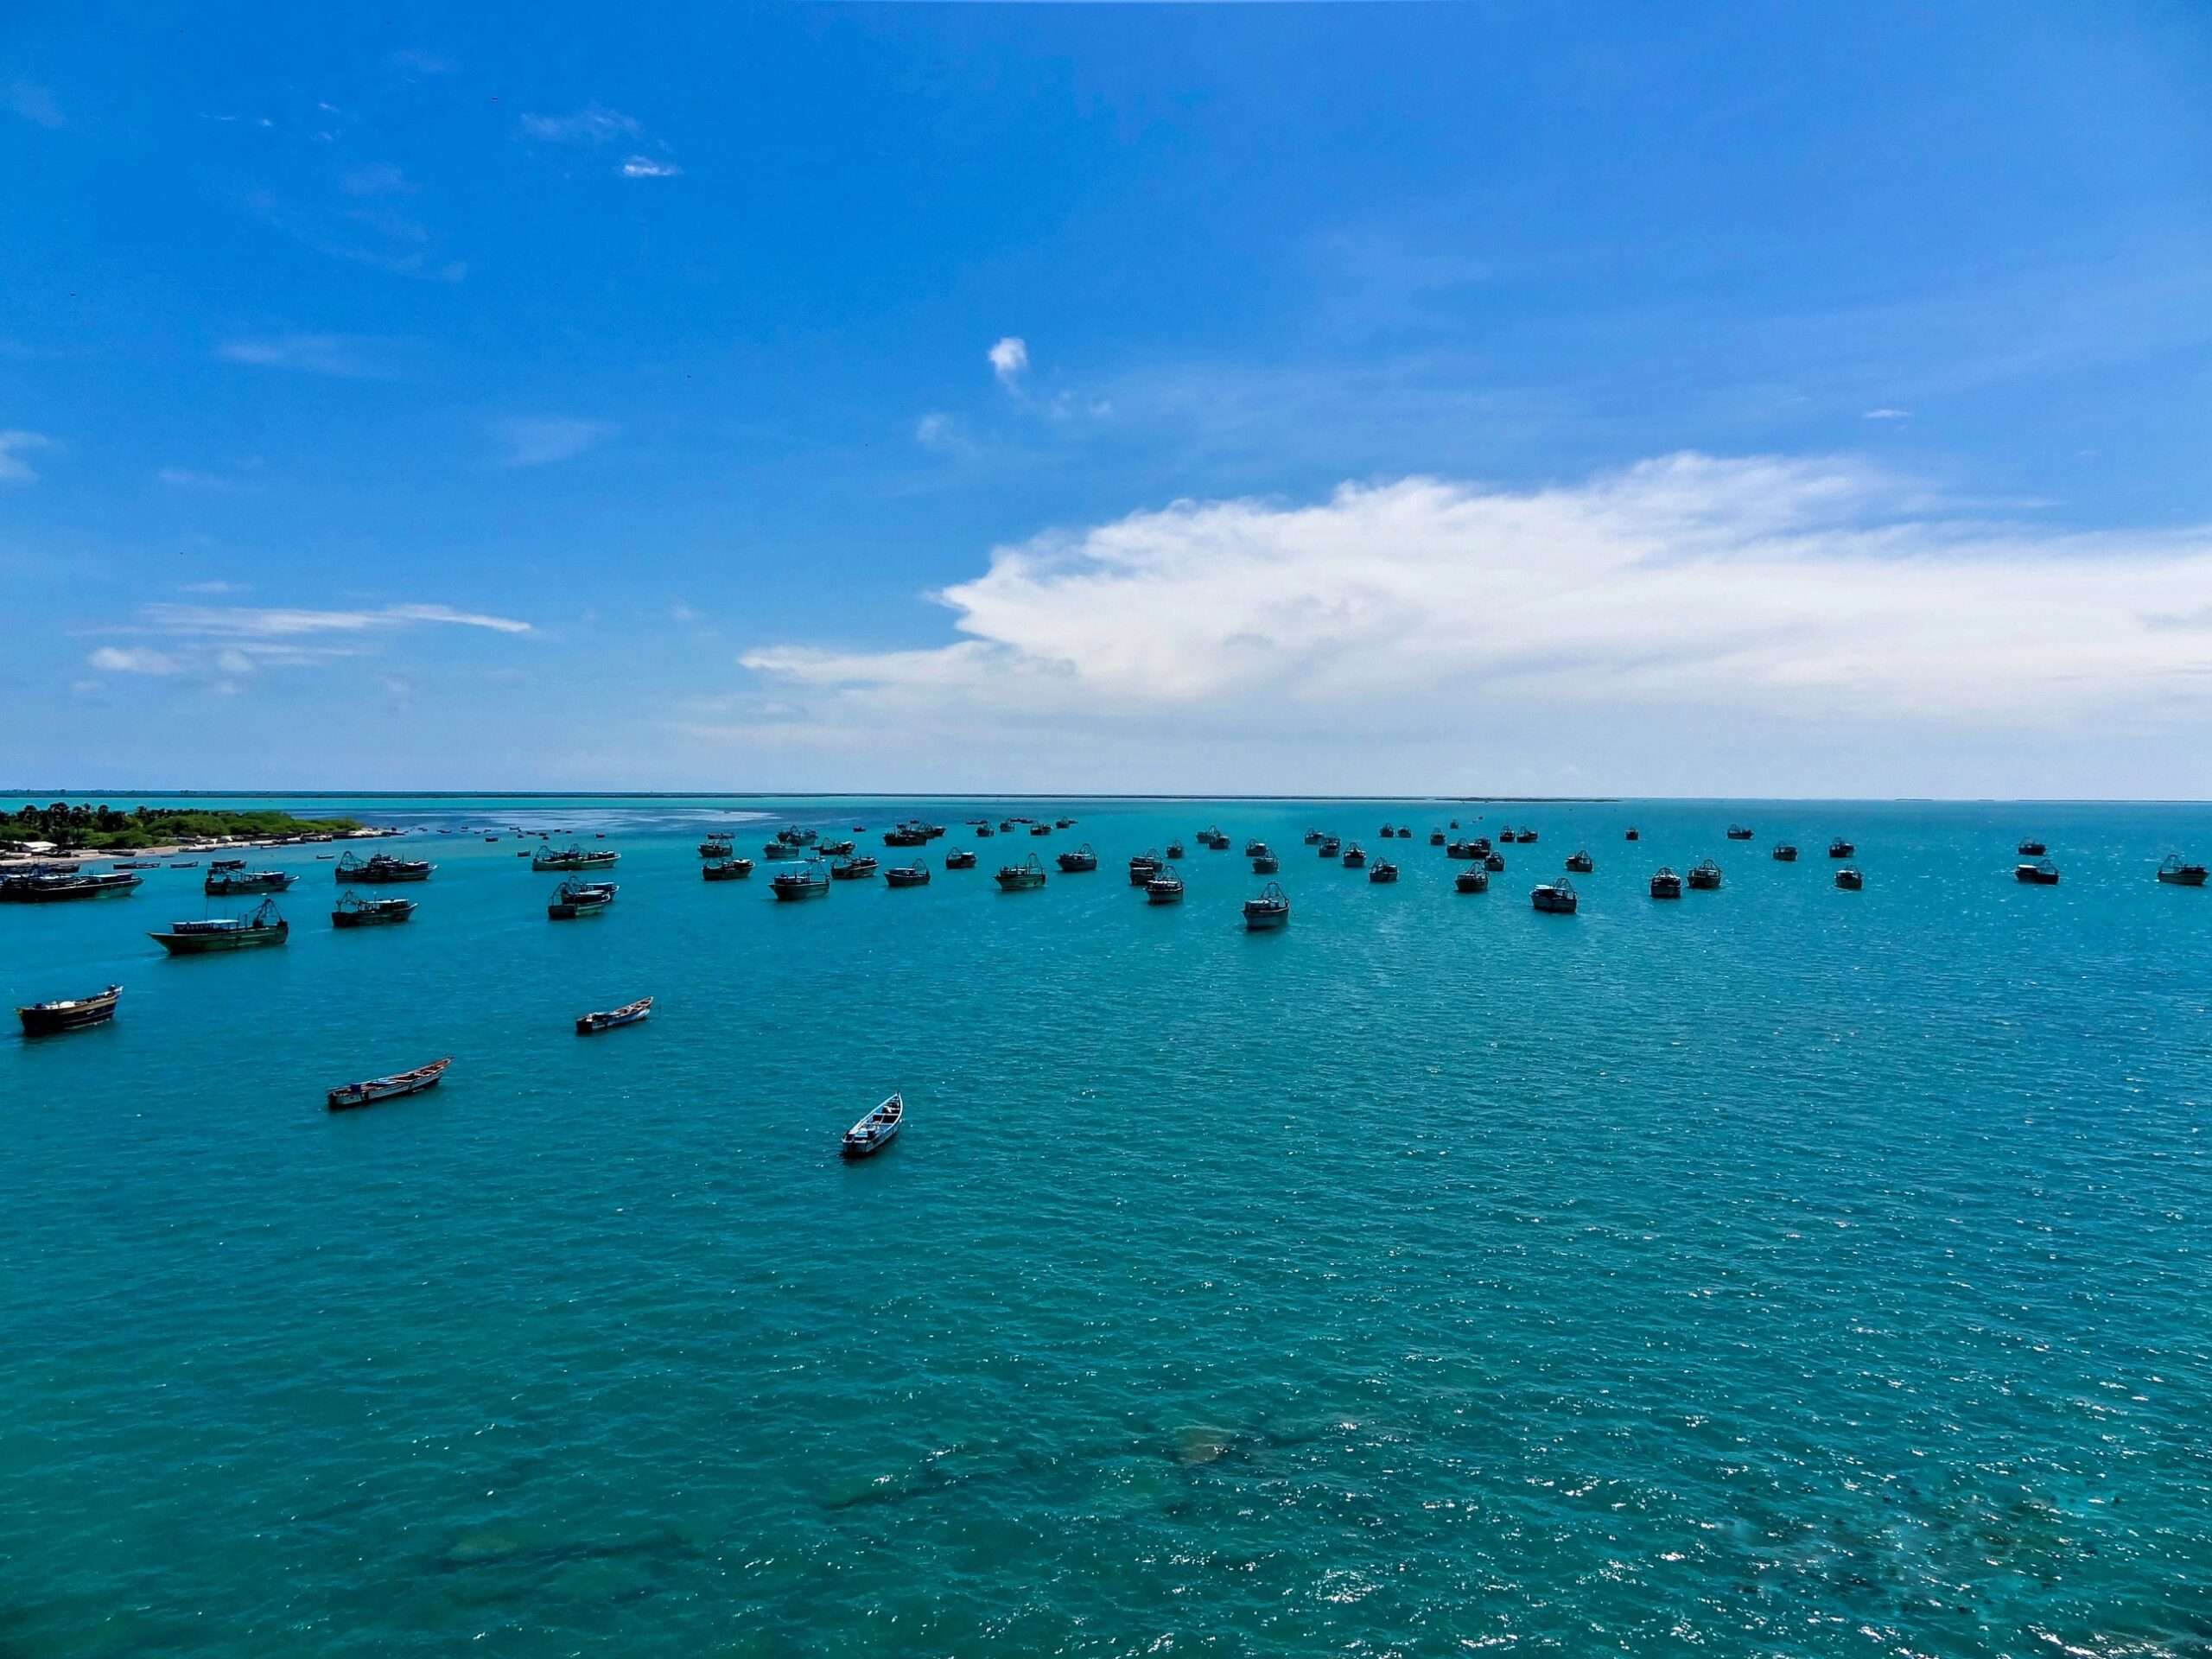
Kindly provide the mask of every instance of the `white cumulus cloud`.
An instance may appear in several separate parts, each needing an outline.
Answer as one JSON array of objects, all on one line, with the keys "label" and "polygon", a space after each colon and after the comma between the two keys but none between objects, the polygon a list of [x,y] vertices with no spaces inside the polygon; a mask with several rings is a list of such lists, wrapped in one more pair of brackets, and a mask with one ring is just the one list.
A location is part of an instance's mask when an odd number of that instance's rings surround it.
[{"label": "white cumulus cloud", "polygon": [[594,420],[540,417],[506,419],[493,423],[493,435],[505,447],[504,465],[515,467],[535,467],[571,459],[614,435],[618,428],[609,423]]},{"label": "white cumulus cloud", "polygon": [[103,671],[156,676],[170,675],[180,671],[183,665],[175,656],[154,649],[103,646],[94,650],[86,658],[88,666]]},{"label": "white cumulus cloud", "polygon": [[1029,367],[1029,353],[1023,338],[1010,335],[1001,338],[989,349],[986,356],[1001,384],[1012,389]]}]

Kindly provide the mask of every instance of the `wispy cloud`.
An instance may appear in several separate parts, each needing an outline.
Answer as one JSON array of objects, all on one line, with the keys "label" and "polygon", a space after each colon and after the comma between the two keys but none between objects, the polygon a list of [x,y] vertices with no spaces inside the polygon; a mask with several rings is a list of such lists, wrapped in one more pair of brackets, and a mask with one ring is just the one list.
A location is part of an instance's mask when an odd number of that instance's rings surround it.
[{"label": "wispy cloud", "polygon": [[247,591],[247,585],[222,580],[208,580],[180,584],[177,591],[200,595],[220,595]]},{"label": "wispy cloud", "polygon": [[526,113],[520,118],[521,130],[527,137],[543,143],[601,144],[622,137],[634,138],[643,136],[643,125],[632,117],[594,102],[576,112],[559,116]]},{"label": "wispy cloud", "polygon": [[357,633],[402,627],[412,624],[453,625],[513,634],[531,632],[531,623],[497,615],[462,611],[448,606],[432,603],[393,604],[369,610],[348,610],[188,605],[162,602],[141,607],[143,631],[181,637],[243,638],[281,638],[327,633]]},{"label": "wispy cloud", "polygon": [[1009,389],[1015,387],[1030,366],[1028,349],[1023,338],[1010,335],[1001,338],[988,350],[987,358],[1000,383]]},{"label": "wispy cloud", "polygon": [[389,372],[373,359],[374,342],[358,338],[330,334],[295,333],[267,337],[235,339],[218,345],[215,355],[223,360],[260,366],[350,378],[386,378]]},{"label": "wispy cloud", "polygon": [[391,60],[394,66],[423,74],[440,75],[452,73],[455,67],[450,60],[435,54],[416,49],[400,49],[391,54]]},{"label": "wispy cloud", "polygon": [[955,417],[939,410],[925,413],[917,422],[913,435],[916,443],[925,448],[944,453],[963,453],[973,447],[965,429]]},{"label": "wispy cloud", "polygon": [[620,168],[622,177],[637,179],[661,179],[679,176],[683,170],[675,162],[632,154],[623,161]]},{"label": "wispy cloud", "polygon": [[91,652],[86,659],[88,666],[105,672],[159,676],[173,675],[181,671],[184,665],[175,656],[150,648],[125,648],[104,645]]},{"label": "wispy cloud", "polygon": [[420,188],[408,180],[400,168],[391,163],[373,163],[353,168],[341,175],[339,182],[341,192],[353,196],[371,197],[412,194]]},{"label": "wispy cloud", "polygon": [[67,124],[51,89],[27,79],[16,79],[0,87],[0,105],[22,118],[44,127],[55,130]]},{"label": "wispy cloud", "polygon": [[226,493],[233,492],[240,486],[234,476],[178,467],[163,467],[156,473],[157,481],[172,489],[211,493]]},{"label": "wispy cloud", "polygon": [[566,418],[512,418],[493,423],[492,435],[506,450],[502,464],[516,468],[544,465],[572,458],[613,436],[618,429],[613,423],[601,421]]},{"label": "wispy cloud", "polygon": [[2155,705],[2172,718],[2212,715],[2212,664],[2196,630],[2146,624],[2177,594],[2212,591],[2212,531],[2067,534],[1944,513],[1922,486],[1853,461],[1678,454],[1573,485],[1519,494],[1427,477],[1344,487],[1311,505],[1248,499],[1190,502],[995,550],[986,571],[938,594],[963,638],[932,648],[873,652],[784,641],[748,651],[742,665],[811,698],[817,723],[862,725],[896,708],[973,734],[1020,721],[1155,722],[1310,741],[1338,731],[1349,741],[1408,708],[1603,706],[1660,745],[1685,721],[1753,702],[1766,718],[2009,727],[2026,707],[2055,721]]},{"label": "wispy cloud", "polygon": [[1887,422],[1910,419],[1911,411],[1897,408],[1882,407],[1865,411],[1862,419]]},{"label": "wispy cloud", "polygon": [[53,448],[53,441],[43,434],[22,429],[0,430],[0,484],[22,484],[35,481],[40,475],[23,457],[28,454]]},{"label": "wispy cloud", "polygon": [[380,201],[352,207],[320,204],[300,206],[263,191],[248,198],[248,208],[264,224],[321,255],[410,278],[447,283],[464,281],[468,269],[466,261],[438,257],[434,233],[425,226]]}]

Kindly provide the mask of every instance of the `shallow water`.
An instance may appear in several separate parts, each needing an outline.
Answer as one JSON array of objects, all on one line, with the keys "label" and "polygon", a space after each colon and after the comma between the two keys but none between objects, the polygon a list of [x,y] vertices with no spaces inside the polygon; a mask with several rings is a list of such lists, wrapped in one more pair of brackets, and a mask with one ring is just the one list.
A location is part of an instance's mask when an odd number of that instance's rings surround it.
[{"label": "shallow water", "polygon": [[[333,933],[331,867],[299,849],[286,949],[171,962],[143,931],[201,910],[197,871],[156,871],[131,898],[0,910],[0,985],[12,1002],[124,983],[114,1026],[0,1052],[0,1655],[392,1653],[544,1654],[1669,1652],[2179,1655],[2212,1652],[2212,1241],[2206,1218],[2212,895],[2151,880],[2165,851],[2212,848],[2204,808],[1719,804],[991,804],[1081,822],[1049,839],[969,837],[969,803],[926,804],[985,865],[910,893],[840,882],[823,903],[773,905],[765,882],[703,884],[692,844],[709,825],[881,830],[907,802],[364,802],[405,824],[603,828],[623,855],[610,914],[556,925],[513,836],[419,835],[440,866],[409,926]],[[1191,846],[1183,906],[1147,907],[1122,861],[1210,823],[1274,843],[1295,914],[1278,935],[1241,931],[1247,861]],[[1458,896],[1427,830],[1535,824],[1486,896]],[[454,1067],[432,1095],[332,1117],[323,1089],[448,1053]],[[895,1086],[911,1126],[882,1157],[842,1166],[838,1132]],[[1102,870],[1001,895],[990,867],[1086,840]],[[1597,856],[1576,917],[1534,913],[1526,890],[1581,844]],[[1309,823],[1400,859],[1395,887],[1317,861]],[[1724,890],[1654,905],[1644,879],[1713,855]],[[578,1040],[574,1015],[652,993],[648,1024]],[[2065,871],[2056,889],[2014,884],[2012,842],[2032,830]],[[1823,847],[1852,834],[1867,890],[1837,893]]]}]

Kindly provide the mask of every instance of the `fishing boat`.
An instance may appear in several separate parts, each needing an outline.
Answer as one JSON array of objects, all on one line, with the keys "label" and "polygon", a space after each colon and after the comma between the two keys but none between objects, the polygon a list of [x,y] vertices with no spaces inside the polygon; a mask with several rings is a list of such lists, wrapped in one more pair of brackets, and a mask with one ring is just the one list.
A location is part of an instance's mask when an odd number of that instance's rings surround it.
[{"label": "fishing boat", "polygon": [[582,882],[571,880],[563,882],[546,907],[549,919],[573,919],[601,913],[613,900],[618,891],[617,884]]},{"label": "fishing boat", "polygon": [[977,838],[989,838],[996,833],[988,821],[979,821],[971,826]]},{"label": "fishing boat", "polygon": [[1341,843],[1338,838],[1333,836],[1326,836],[1318,845],[1318,853],[1319,857],[1325,860],[1334,859],[1338,857]]},{"label": "fishing boat", "polygon": [[1128,879],[1132,886],[1143,887],[1162,866],[1163,861],[1157,853],[1148,850],[1143,854],[1132,856],[1128,862]]},{"label": "fishing boat", "polygon": [[1267,884],[1257,897],[1248,899],[1243,904],[1243,916],[1247,931],[1271,931],[1286,926],[1290,915],[1290,903],[1280,885],[1271,881]]},{"label": "fishing boat", "polygon": [[1747,841],[1752,839],[1754,832],[1751,827],[1738,823],[1731,823],[1726,831],[1726,838],[1734,841]]},{"label": "fishing boat", "polygon": [[332,924],[336,929],[401,924],[410,920],[416,907],[416,900],[396,897],[365,899],[349,890],[340,898],[332,912]]},{"label": "fishing boat", "polygon": [[113,1016],[121,989],[120,985],[110,984],[102,992],[82,997],[56,1000],[16,1007],[16,1011],[26,1036],[43,1036],[87,1027],[109,1021]]},{"label": "fishing boat", "polygon": [[1146,891],[1148,905],[1160,905],[1181,902],[1185,894],[1185,885],[1173,864],[1162,866],[1146,883]]},{"label": "fishing boat", "polygon": [[2016,880],[2024,884],[2039,885],[2056,885],[2060,879],[2058,868],[2050,859],[2045,857],[2033,861],[2024,861],[2016,866],[2015,874]]},{"label": "fishing boat", "polygon": [[1215,824],[1200,832],[1199,837],[1201,843],[1214,850],[1227,850],[1230,844],[1229,837]]},{"label": "fishing boat", "polygon": [[270,869],[257,871],[233,870],[219,873],[212,868],[203,881],[203,892],[209,896],[231,896],[283,892],[295,883],[296,877],[289,873]]},{"label": "fishing boat", "polygon": [[1478,864],[1458,872],[1454,879],[1455,890],[1461,893],[1486,893],[1489,884],[1488,872]]},{"label": "fishing boat", "polygon": [[880,868],[877,859],[867,855],[841,858],[830,863],[829,874],[834,880],[861,880],[873,878]]},{"label": "fishing boat", "polygon": [[172,955],[208,954],[257,947],[283,945],[288,937],[289,928],[272,899],[265,899],[249,916],[172,922],[168,931],[149,934]]},{"label": "fishing boat", "polygon": [[1413,838],[1413,832],[1408,826],[1400,824],[1397,830],[1397,838],[1409,840]]},{"label": "fishing boat", "polygon": [[1358,843],[1353,842],[1344,850],[1340,856],[1340,862],[1343,868],[1363,868],[1367,861],[1367,855]]},{"label": "fishing boat", "polygon": [[918,825],[901,824],[882,833],[882,842],[887,848],[901,849],[924,846],[929,837]]},{"label": "fishing boat", "polygon": [[779,838],[789,843],[800,846],[810,846],[817,840],[819,832],[816,830],[797,825],[789,825],[779,832]]},{"label": "fishing boat", "polygon": [[1784,842],[1776,844],[1771,850],[1771,856],[1775,861],[1795,862],[1798,856],[1798,849],[1794,844]]},{"label": "fishing boat", "polygon": [[1249,858],[1262,855],[1268,850],[1264,842],[1256,838],[1248,840],[1244,846],[1243,855]]},{"label": "fishing boat", "polygon": [[1716,862],[1708,858],[1701,861],[1688,872],[1688,885],[1691,890],[1710,891],[1718,890],[1722,885],[1722,871]]},{"label": "fishing boat", "polygon": [[816,844],[813,850],[816,856],[831,858],[853,855],[856,850],[856,842],[849,838],[839,841],[821,841]]},{"label": "fishing boat", "polygon": [[802,861],[810,856],[806,849],[800,845],[786,842],[779,838],[766,842],[762,849],[762,861],[768,862],[779,862]]},{"label": "fishing boat", "polygon": [[2024,858],[2037,858],[2045,855],[2048,850],[2045,843],[2041,839],[2022,839],[2018,844],[2016,849],[2018,855]]},{"label": "fishing boat", "polygon": [[1055,828],[1063,830],[1074,827],[1076,821],[1072,817],[1061,817],[1055,820]]},{"label": "fishing boat", "polygon": [[1280,870],[1280,859],[1271,852],[1265,852],[1252,858],[1251,863],[1253,873],[1258,874],[1274,874]]},{"label": "fishing boat", "polygon": [[1570,881],[1562,877],[1555,881],[1538,885],[1531,890],[1532,906],[1537,911],[1550,913],[1574,913],[1579,901],[1578,894]]},{"label": "fishing boat", "polygon": [[998,828],[1000,832],[1008,834],[1014,833],[1016,826],[1015,820],[1009,818],[1004,818],[1000,821]]},{"label": "fishing boat", "polygon": [[749,877],[754,867],[752,860],[740,856],[726,855],[701,865],[701,872],[703,879],[709,881],[719,881],[741,880]]},{"label": "fishing boat", "polygon": [[830,884],[828,868],[819,861],[809,859],[798,869],[780,872],[771,880],[772,893],[777,900],[789,902],[823,898],[829,893]]},{"label": "fishing boat", "polygon": [[1046,837],[1052,832],[1052,825],[1040,821],[1031,825],[1029,832],[1033,837]]},{"label": "fishing boat", "polygon": [[162,867],[159,859],[142,860],[118,860],[111,867],[117,871],[156,868]]},{"label": "fishing boat", "polygon": [[1166,848],[1164,856],[1167,861],[1172,861],[1184,858],[1186,855],[1185,845],[1179,839],[1170,842]]},{"label": "fishing boat", "polygon": [[642,1021],[648,1015],[655,998],[647,996],[613,1010],[588,1013],[576,1018],[575,1024],[577,1035],[592,1034]]},{"label": "fishing boat", "polygon": [[1033,853],[1021,863],[1006,865],[998,871],[995,879],[1001,891],[1009,892],[1041,888],[1046,883],[1046,872],[1036,855]]},{"label": "fishing boat", "polygon": [[1571,873],[1589,874],[1594,871],[1594,861],[1591,854],[1585,850],[1577,850],[1565,861],[1565,868]]},{"label": "fishing boat", "polygon": [[2207,868],[2203,864],[2185,862],[2177,852],[2169,855],[2158,868],[2157,878],[2162,883],[2190,887],[2202,887],[2206,882]]},{"label": "fishing boat", "polygon": [[1483,863],[1486,871],[1491,873],[1503,872],[1506,868],[1506,861],[1502,854],[1492,849],[1483,855]]},{"label": "fishing boat", "polygon": [[452,1062],[448,1057],[411,1070],[332,1089],[327,1092],[327,1107],[331,1112],[350,1109],[419,1093],[436,1086]]},{"label": "fishing boat", "polygon": [[1377,832],[1379,837],[1387,839],[1395,837],[1395,830],[1392,826],[1386,823],[1380,827]]},{"label": "fishing boat", "polygon": [[1856,868],[1846,867],[1836,870],[1834,883],[1839,889],[1856,892],[1863,889],[1863,876]]},{"label": "fishing boat", "polygon": [[1827,855],[1831,859],[1848,859],[1855,854],[1855,844],[1842,837],[1833,838],[1828,847]]},{"label": "fishing boat", "polygon": [[1056,861],[1061,871],[1069,874],[1094,872],[1097,868],[1096,855],[1087,842],[1075,850],[1058,854]]},{"label": "fishing boat", "polygon": [[1681,876],[1670,867],[1662,867],[1649,878],[1649,896],[1656,899],[1680,899],[1685,887]]},{"label": "fishing boat", "polygon": [[535,872],[576,871],[612,866],[619,860],[620,853],[613,849],[583,849],[579,843],[572,843],[564,849],[556,849],[547,842],[531,855],[531,868]]},{"label": "fishing boat", "polygon": [[0,900],[21,903],[59,902],[130,893],[143,884],[143,878],[133,871],[95,874],[44,869],[0,878]]},{"label": "fishing boat", "polygon": [[1428,838],[1428,844],[1433,847],[1444,847],[1446,843],[1446,836],[1443,830],[1433,829]]},{"label": "fishing boat", "polygon": [[855,1160],[874,1155],[896,1137],[903,1125],[903,1101],[900,1094],[893,1093],[846,1132],[840,1148],[844,1158]]},{"label": "fishing boat", "polygon": [[946,833],[945,825],[925,823],[921,825],[926,839],[941,839]]},{"label": "fishing boat", "polygon": [[891,867],[884,871],[887,886],[892,888],[912,888],[929,886],[932,874],[925,862],[918,861],[912,864]]},{"label": "fishing boat", "polygon": [[1456,861],[1479,861],[1489,850],[1488,846],[1471,838],[1461,838],[1450,841],[1446,847],[1447,858]]},{"label": "fishing boat", "polygon": [[1389,860],[1378,859],[1368,868],[1368,878],[1370,883],[1383,884],[1396,882],[1399,878],[1399,868]]},{"label": "fishing boat", "polygon": [[975,868],[977,864],[977,855],[971,850],[955,849],[947,854],[944,860],[944,867],[949,870]]},{"label": "fishing boat", "polygon": [[1631,825],[1627,828],[1624,834],[1624,840],[1632,842],[1640,841],[1640,830],[1637,826]]},{"label": "fishing boat", "polygon": [[199,867],[199,860],[180,860],[169,861],[168,868],[195,868]]},{"label": "fishing boat", "polygon": [[349,850],[334,865],[334,874],[340,881],[357,881],[363,884],[385,884],[427,880],[435,866],[426,861],[402,859],[379,852],[363,861]]},{"label": "fishing boat", "polygon": [[1312,845],[1318,844],[1322,838],[1322,832],[1316,829],[1309,828],[1305,833],[1303,837],[1304,844]]}]

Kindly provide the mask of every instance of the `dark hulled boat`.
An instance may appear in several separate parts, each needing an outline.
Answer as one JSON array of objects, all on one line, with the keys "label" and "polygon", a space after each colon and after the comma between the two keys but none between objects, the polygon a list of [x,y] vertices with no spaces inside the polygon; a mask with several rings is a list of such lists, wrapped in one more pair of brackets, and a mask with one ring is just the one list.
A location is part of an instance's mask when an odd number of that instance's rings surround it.
[{"label": "dark hulled boat", "polygon": [[1131,856],[1128,863],[1128,873],[1130,884],[1138,887],[1144,887],[1162,867],[1163,861],[1158,854],[1148,850],[1143,854]]},{"label": "dark hulled boat", "polygon": [[1455,891],[1461,893],[1486,893],[1489,884],[1488,872],[1478,864],[1459,872],[1454,878]]},{"label": "dark hulled boat", "polygon": [[1753,831],[1751,827],[1738,823],[1731,823],[1726,831],[1726,838],[1732,841],[1748,841],[1753,837]]},{"label": "dark hulled boat", "polygon": [[1832,839],[1827,850],[1827,855],[1832,859],[1847,859],[1855,855],[1855,844],[1840,836]]},{"label": "dark hulled boat", "polygon": [[1775,861],[1795,862],[1798,856],[1798,849],[1794,844],[1784,842],[1776,844],[1771,850],[1771,857]]},{"label": "dark hulled boat", "polygon": [[209,896],[231,896],[280,893],[288,889],[297,879],[293,874],[270,869],[256,871],[211,868],[203,882],[203,892]]},{"label": "dark hulled boat", "polygon": [[1662,867],[1650,879],[1649,890],[1651,898],[1657,899],[1680,899],[1684,889],[1682,877],[1670,867]]},{"label": "dark hulled boat", "polygon": [[1491,873],[1503,872],[1506,868],[1506,861],[1502,854],[1495,850],[1491,850],[1483,855],[1482,861],[1485,871]]},{"label": "dark hulled boat", "polygon": [[778,901],[792,902],[824,897],[830,891],[830,880],[827,868],[819,861],[809,860],[798,869],[780,872],[770,882],[772,895]]},{"label": "dark hulled boat", "polygon": [[956,849],[945,855],[944,868],[949,870],[969,869],[977,868],[977,855],[972,850]]},{"label": "dark hulled boat", "polygon": [[1578,906],[1579,896],[1570,881],[1563,877],[1553,882],[1540,884],[1531,890],[1532,906],[1537,911],[1550,913],[1573,913]]},{"label": "dark hulled boat", "polygon": [[122,988],[110,983],[102,992],[86,996],[51,1001],[17,1007],[16,1011],[27,1037],[49,1035],[108,1022],[113,1016]]},{"label": "dark hulled boat", "polygon": [[1637,827],[1631,825],[1627,828],[1624,834],[1624,840],[1631,842],[1640,841],[1640,831]]},{"label": "dark hulled boat", "polygon": [[534,872],[575,871],[608,867],[619,861],[620,853],[613,849],[583,849],[579,843],[572,843],[566,849],[556,849],[547,842],[531,855],[531,868]]},{"label": "dark hulled boat", "polygon": [[1069,874],[1095,872],[1097,868],[1097,857],[1089,843],[1085,842],[1074,850],[1058,855],[1056,861],[1061,872]]},{"label": "dark hulled boat", "polygon": [[2059,869],[2050,859],[2045,857],[2031,862],[2024,861],[2015,867],[2016,880],[2023,884],[2039,885],[2057,885],[2060,879]]},{"label": "dark hulled boat", "polygon": [[1863,889],[1863,876],[1856,868],[1846,867],[1837,870],[1834,882],[1839,889],[1855,892]]},{"label": "dark hulled boat", "polygon": [[1341,867],[1348,868],[1363,868],[1367,861],[1367,855],[1358,843],[1355,842],[1344,849],[1340,856]]},{"label": "dark hulled boat", "polygon": [[342,895],[332,911],[332,925],[338,929],[402,924],[409,920],[417,906],[415,900],[397,897],[365,899],[349,890]]},{"label": "dark hulled boat", "polygon": [[931,870],[925,861],[918,861],[911,865],[892,867],[885,870],[884,874],[887,887],[900,889],[929,886],[931,877]]},{"label": "dark hulled boat", "polygon": [[1251,864],[1253,873],[1258,874],[1274,874],[1280,870],[1280,859],[1270,851],[1264,851],[1252,858]]},{"label": "dark hulled boat", "polygon": [[2208,869],[2202,863],[2185,862],[2178,853],[2169,855],[2158,868],[2157,878],[2162,884],[2202,887],[2206,881]]},{"label": "dark hulled boat", "polygon": [[714,860],[728,859],[734,854],[734,839],[728,834],[714,833],[697,844],[698,855],[702,859]]},{"label": "dark hulled boat", "polygon": [[2021,840],[2017,845],[2016,853],[2023,858],[2040,858],[2047,854],[2047,845],[2039,839],[2028,838]]},{"label": "dark hulled boat", "polygon": [[1146,883],[1147,903],[1153,905],[1179,903],[1185,896],[1185,885],[1173,866],[1170,864],[1162,866]]},{"label": "dark hulled boat", "polygon": [[1688,874],[1688,885],[1692,890],[1709,891],[1717,890],[1722,886],[1722,871],[1716,862],[1707,858],[1693,867]]},{"label": "dark hulled boat", "polygon": [[1589,874],[1594,871],[1594,861],[1592,855],[1586,850],[1578,850],[1567,859],[1565,868],[1570,873]]},{"label": "dark hulled boat", "polygon": [[1368,879],[1371,883],[1386,884],[1397,882],[1400,874],[1399,867],[1389,860],[1377,860],[1368,870]]},{"label": "dark hulled boat", "polygon": [[574,919],[602,913],[613,901],[619,888],[614,883],[590,883],[569,880],[561,884],[547,907],[549,919]]},{"label": "dark hulled boat", "polygon": [[289,926],[276,909],[273,900],[266,899],[246,917],[174,921],[168,931],[149,934],[172,955],[212,954],[244,949],[283,945],[288,938]]},{"label": "dark hulled boat", "polygon": [[94,874],[44,869],[0,878],[0,900],[20,903],[60,902],[128,893],[142,885],[143,879],[134,871]]},{"label": "dark hulled boat", "polygon": [[1036,855],[1033,853],[1021,863],[1004,866],[998,871],[995,879],[1002,892],[1012,892],[1040,888],[1046,884],[1046,872]]},{"label": "dark hulled boat", "polygon": [[714,860],[701,866],[702,879],[711,881],[742,880],[749,876],[754,868],[753,860],[732,855]]},{"label": "dark hulled boat", "polygon": [[383,884],[425,881],[435,867],[427,861],[403,859],[378,852],[364,861],[349,850],[336,863],[333,871],[338,880],[368,884]]},{"label": "dark hulled boat", "polygon": [[1243,915],[1247,931],[1271,931],[1286,926],[1290,915],[1290,903],[1280,885],[1271,881],[1267,884],[1258,897],[1243,901]]},{"label": "dark hulled boat", "polygon": [[862,880],[873,878],[880,868],[878,861],[870,855],[855,855],[840,859],[830,864],[830,879],[840,880]]}]

